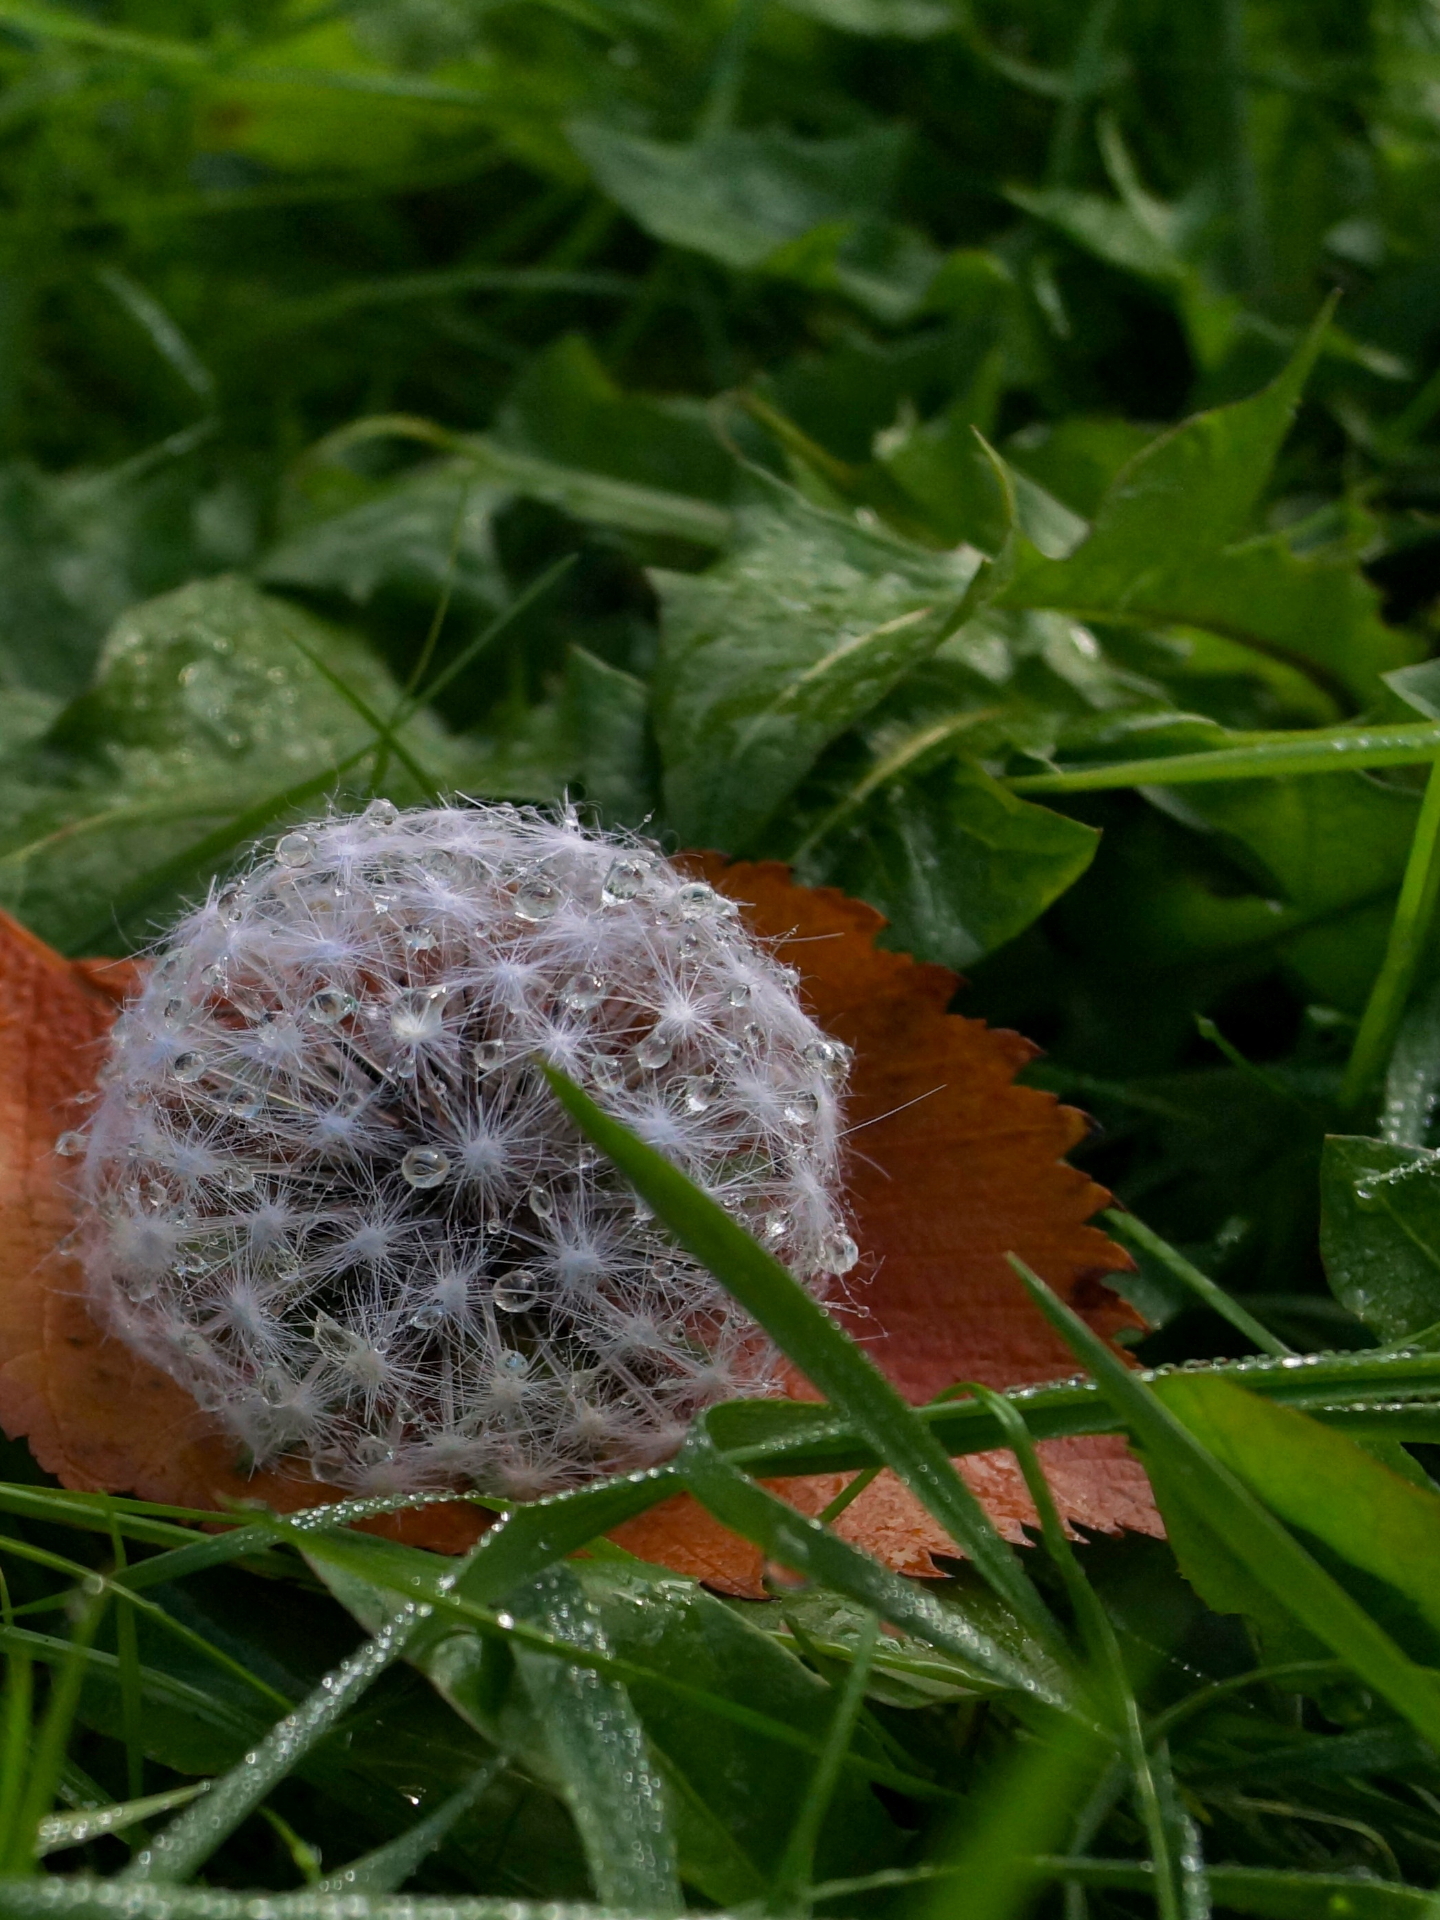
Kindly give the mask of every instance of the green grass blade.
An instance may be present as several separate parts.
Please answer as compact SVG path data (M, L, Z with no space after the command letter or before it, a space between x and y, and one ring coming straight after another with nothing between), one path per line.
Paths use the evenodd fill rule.
M650 1755L644 1729L622 1682L585 1667L515 1645L518 1673L544 1729L546 1743L583 1845L596 1894L604 1904L663 1920L682 1909L674 1839L663 1778ZM576 1576L562 1564L552 1567L511 1603L558 1639L601 1654L608 1651L597 1611L591 1607Z
M1027 1658L1003 1648L977 1627L958 1609L944 1607L918 1583L905 1580L756 1484L728 1462L710 1440L704 1416L692 1428L678 1461L685 1481L698 1500L725 1525L761 1547L767 1557L853 1599L883 1619L951 1655L972 1672L979 1683L1016 1691L1055 1708L1070 1704L1064 1670L1051 1664L1038 1647Z
M387 1893L398 1889L441 1844L450 1832L508 1765L508 1756L500 1755L480 1769L456 1792L402 1834L321 1880L315 1891L334 1894Z
M678 1169L609 1116L560 1071L541 1063L548 1082L581 1131L614 1161L688 1252L712 1272L833 1406L839 1408L953 1539L1032 1633L1055 1648L1063 1648L1063 1638L1015 1553L1002 1539L934 1436L872 1362L776 1260Z
M1332 773L1430 762L1440 750L1440 723L1404 722L1387 726L1350 727L1230 736L1231 744L1209 750L1058 770L1049 773L1011 777L1004 783L1015 793L1060 793Z
M1432 924L1440 891L1440 761L1438 757L1431 770L1417 821L1381 968L1371 987L1347 1067L1340 1094L1341 1106L1348 1109L1358 1106L1369 1095L1388 1062Z
M402 1653L427 1616L428 1610L408 1602L375 1636L323 1680L310 1697L282 1719L236 1767L215 1782L210 1794L161 1831L124 1871L124 1880L174 1884L191 1876L220 1845L352 1707L384 1669Z
M6 1654L4 1692L0 1700L4 1720L0 1720L0 1872L8 1870L8 1864L18 1852L15 1842L25 1785L28 1778L33 1708L33 1664L27 1650L11 1647Z
M50 1814L39 1822L34 1850L38 1857L87 1843L103 1835L121 1833L131 1827L147 1822L156 1816L182 1807L209 1791L210 1781L201 1781L164 1792L98 1807Z
M1111 1207L1102 1216L1108 1228L1124 1242L1149 1254L1160 1262L1204 1303L1218 1313L1262 1351L1276 1357L1282 1357L1293 1350L1267 1329L1236 1300L1134 1215Z
M809 1911L806 1890L813 1881L816 1845L839 1778L843 1759L855 1732L876 1650L878 1623L873 1615L868 1615L851 1665L837 1693L825 1744L811 1778L765 1903L767 1912L776 1915Z
M90 1596L74 1622L70 1639L51 1684L50 1696L29 1757L24 1787L8 1838L8 1850L0 1864L0 1872L23 1871L35 1853L42 1820L50 1811L64 1762L91 1645L108 1601L104 1589Z
M1207 1869L1213 1903L1225 1913L1256 1916L1258 1920L1367 1920L1435 1920L1435 1896L1418 1888L1352 1874L1311 1873L1256 1867L1221 1865ZM1053 1857L1037 1859L1033 1865L1048 1878L1062 1879L1082 1887L1151 1893L1153 1879L1147 1864L1135 1861Z
M1218 1546L1222 1543L1253 1584L1290 1613L1327 1645L1436 1748L1440 1750L1440 1678L1408 1659L1396 1644L1228 1469L1215 1459L1168 1409L1038 1277L1012 1254L1011 1263L1042 1311L1110 1398L1154 1469Z

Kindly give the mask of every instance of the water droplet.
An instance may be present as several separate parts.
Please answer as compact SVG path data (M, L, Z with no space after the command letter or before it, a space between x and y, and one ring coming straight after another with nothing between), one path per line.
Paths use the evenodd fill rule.
M315 993L308 1002L306 1010L311 1019L321 1025L332 1026L355 1012L357 1004L353 996L337 988L326 988Z
M363 817L371 826L382 828L394 827L400 817L400 810L393 802L385 798L381 797L372 800L365 810Z
M479 1042L473 1049L472 1059L477 1072L482 1075L491 1072L504 1064L507 1051L505 1042L498 1039L489 1039Z
M620 904L635 898L645 889L654 870L654 861L639 855L623 855L614 860L607 871L602 887L602 900L606 905Z
M791 1225L790 1216L781 1209L765 1214L762 1225L762 1236L766 1241L775 1242L784 1238Z
M541 1292L536 1275L531 1269L515 1268L495 1284L492 1296L495 1307L506 1314L519 1314L530 1310L540 1302Z
M538 1183L529 1189L528 1202L532 1212L541 1220L549 1220L555 1216L555 1198L552 1190L543 1184Z
M76 1130L68 1130L61 1133L55 1143L55 1152L61 1157L74 1158L84 1154L86 1143L84 1134Z
M255 1118L261 1111L264 1097L256 1087L241 1081L235 1081L220 1095L220 1102L229 1112L239 1118Z
M512 1350L506 1354L500 1363L505 1372L514 1375L522 1375L528 1372L530 1362L524 1354ZM502 1625L505 1617L501 1616ZM513 1626L513 1619L508 1623Z
M720 1095L722 1083L718 1076L705 1075L690 1078L685 1084L684 1106L687 1112L698 1115L709 1111Z
M626 1076L623 1064L611 1056L603 1055L594 1060L591 1067L591 1078L595 1086L602 1090L613 1092L621 1090L625 1086Z
M167 1025L172 1027L183 1026L187 1021L191 1010L190 1005L183 997L175 997L167 1001L163 1010L163 1017Z
M393 1036L403 1044L419 1044L435 1040L443 1030L444 1008L450 989L442 985L404 991L397 998L390 1009L390 1025Z
M443 1184L450 1174L450 1159L444 1152L436 1148L416 1147L407 1151L400 1164L401 1177L412 1187L419 1190L431 1190Z
M792 1092L786 1096L783 1108L783 1117L790 1123L801 1126L812 1124L819 1116L821 1103L818 1096L811 1090L801 1089Z
M604 1000L606 993L606 986L602 976L589 972L583 972L574 976L567 985L562 995L563 1005L575 1011L590 1011Z
M648 1071L658 1071L669 1063L673 1054L673 1045L670 1039L657 1028L645 1037L635 1049L635 1060L640 1067Z
M284 1406L290 1399L297 1383L283 1368L272 1365L264 1369L259 1376L258 1385L260 1396L266 1405L273 1407Z
M431 929L422 927L407 930L403 937L403 945L407 954L413 955L433 950L437 944L436 936Z
M224 1170L222 1176L222 1183L229 1192L239 1194L251 1192L256 1188L257 1178L253 1169L239 1162L228 1165Z
M200 979L207 986L221 993L228 991L229 985L228 965L223 961L216 961L208 964L201 970Z
M839 1276L851 1271L859 1259L859 1249L853 1237L847 1232L837 1229L827 1234L822 1241L819 1254L820 1271Z
M280 865L291 870L300 869L310 864L315 851L315 842L309 834L297 831L285 834L276 842L275 855Z
M1357 1206L1363 1210L1370 1211L1379 1209L1383 1203L1382 1197L1373 1184L1359 1184L1354 1189L1354 1195Z
M838 1042L826 1039L809 1042L802 1050L802 1057L807 1064L820 1072L833 1083L843 1078L851 1057L850 1050Z
M563 902L564 891L555 880L542 873L531 873L520 880L513 897L515 914L521 919L533 923L543 922L553 917Z
M729 1005L734 1008L742 1007L750 1001L752 993L751 985L745 981L740 981L732 985L727 996Z
M759 1050L763 1045L766 1037L764 1026L754 1021L745 1024L741 1031L741 1038L745 1045L753 1050Z
M679 1271L677 1263L673 1259L661 1256L649 1264L648 1273L651 1280L664 1286L673 1280Z
M439 1326L446 1317L444 1308L438 1300L428 1300L419 1305L411 1317L409 1324L412 1328L428 1332Z
M672 909L678 917L684 920L696 920L706 917L714 910L718 897L714 888L703 882L688 882L677 888L672 901Z
M175 1079L184 1083L193 1083L204 1075L207 1065L205 1056L198 1051L187 1051L177 1055L172 1064L172 1074Z

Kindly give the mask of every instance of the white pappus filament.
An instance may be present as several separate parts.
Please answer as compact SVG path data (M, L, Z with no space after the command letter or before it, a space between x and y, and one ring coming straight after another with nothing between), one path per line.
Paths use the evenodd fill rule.
M744 928L734 904L642 842L507 805L407 811L381 801L292 831L176 926L116 1027L101 1097L86 1128L61 1144L81 1160L82 1250L94 1303L113 1332L180 1381L262 1465L297 1456L322 1480L370 1493L466 1484L523 1498L666 1456L695 1412L723 1398L774 1386L775 1353L719 1285L669 1241L623 1179L581 1139L535 1070L536 1056L555 1062L725 1205L817 1292L857 1260L839 1202L841 1107L849 1055L802 1011L793 974Z

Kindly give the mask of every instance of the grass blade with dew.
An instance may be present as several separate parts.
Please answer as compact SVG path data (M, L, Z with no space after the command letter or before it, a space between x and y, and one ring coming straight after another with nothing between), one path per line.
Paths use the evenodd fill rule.
M89 1842L104 1835L124 1833L128 1828L148 1822L157 1815L183 1807L209 1791L210 1782L206 1780L147 1796L76 1811L50 1813L39 1821L34 1848L35 1856L40 1857Z
M1431 762L1440 750L1440 724L1428 721L1379 726L1333 728L1228 736L1230 744L1183 754L1064 769L1042 774L1012 776L1003 783L1017 794L1062 793L1334 773Z
M320 1881L315 1891L329 1894L386 1893L397 1890L442 1843L453 1828L508 1766L508 1756L501 1754L477 1770L465 1784L403 1834L364 1855Z
M1440 1749L1440 1677L1413 1662L1261 1502L1193 1437L1186 1427L1024 1263L1011 1254L1010 1261L1037 1305L1096 1379L1167 1486L1210 1537L1225 1546L1249 1579L1328 1646L1432 1744Z
M1034 1646L1028 1658L999 1646L959 1609L944 1606L918 1583L906 1580L764 1489L727 1461L708 1436L708 1416L701 1416L693 1425L678 1461L686 1483L697 1499L725 1525L761 1547L766 1557L854 1600L880 1617L962 1662L982 1684L1018 1692L1050 1707L1066 1708L1070 1698L1062 1666L1050 1664L1050 1645Z
M867 1614L850 1668L839 1687L834 1688L834 1704L823 1750L813 1772L765 1901L765 1912L774 1915L808 1912L807 1890L813 1881L816 1845L839 1778L843 1759L853 1737L863 1703L876 1648L879 1626L874 1614Z
M677 1168L606 1113L563 1073L543 1061L540 1066L553 1091L582 1132L619 1167L674 1237L724 1285L831 1404L843 1412L964 1552L1026 1628L1063 1657L1064 1638L1014 1551L1004 1542L932 1433L864 1353L771 1255Z
M331 1731L386 1667L395 1660L429 1617L429 1608L408 1602L363 1646L326 1677L305 1701L279 1721L239 1764L214 1782L210 1795L162 1830L122 1873L122 1880L173 1884L188 1879L291 1771L303 1756Z
M546 1745L584 1849L592 1883L601 1902L661 1919L682 1910L676 1850L663 1778L650 1754L644 1729L622 1681L516 1644L513 1650L520 1679L543 1728ZM557 1563L509 1603L518 1616L527 1615L555 1638L601 1654L608 1652L598 1610L592 1606L573 1571Z

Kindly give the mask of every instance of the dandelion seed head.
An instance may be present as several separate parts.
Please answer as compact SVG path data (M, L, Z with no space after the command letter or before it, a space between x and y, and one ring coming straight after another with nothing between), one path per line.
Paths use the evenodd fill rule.
M174 928L116 1028L100 1097L65 1155L77 1163L84 1218L79 1240L95 1305L116 1335L168 1371L264 1465L291 1458L321 1479L369 1493L461 1484L526 1498L666 1457L695 1413L723 1398L776 1385L777 1355L724 1290L668 1238L622 1177L578 1135L535 1067L537 1057L559 1063L614 1115L664 1151L819 1294L856 1258L838 1193L846 1053L804 1014L793 975L743 926L732 903L640 841L508 805L403 811L381 802L286 832Z

